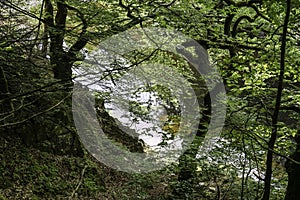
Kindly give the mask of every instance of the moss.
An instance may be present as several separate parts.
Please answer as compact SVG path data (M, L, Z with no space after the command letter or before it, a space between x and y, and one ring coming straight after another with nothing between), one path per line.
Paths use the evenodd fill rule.
M20 139L13 137L7 137L5 138L0 138L0 141L6 141L7 145L0 145L0 152L4 152L0 156L0 171L2 175L0 178L0 199L68 199L73 194L72 199L163 199L168 191L166 187L169 181L168 177L168 173L164 171L142 175L136 174L134 175L120 172L104 166L91 157L86 153L84 157L79 157L64 155L59 155L41 151L34 148L24 146Z

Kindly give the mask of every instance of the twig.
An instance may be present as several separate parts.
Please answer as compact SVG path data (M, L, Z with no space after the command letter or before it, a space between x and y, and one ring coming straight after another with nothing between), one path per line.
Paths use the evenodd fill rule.
M86 164L82 170L81 175L76 187L73 191L70 197L68 198L71 200L75 194L78 190L80 186L82 183L82 182L86 168L87 168L87 166Z

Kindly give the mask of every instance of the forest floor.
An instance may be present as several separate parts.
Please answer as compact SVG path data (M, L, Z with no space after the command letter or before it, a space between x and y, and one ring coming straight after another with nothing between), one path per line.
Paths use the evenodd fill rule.
M164 199L171 192L170 183L177 178L169 175L170 173L165 170L158 173L148 174L129 174L111 169L97 162L87 154L83 157L55 155L32 148L24 146L20 139L6 137L0 139L0 200L21 199L101 199L105 200L116 199L143 199L154 200Z

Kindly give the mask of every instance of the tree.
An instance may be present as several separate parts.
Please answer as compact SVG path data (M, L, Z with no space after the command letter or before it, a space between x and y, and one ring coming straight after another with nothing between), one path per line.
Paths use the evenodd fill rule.
M172 8L169 17L166 21L184 22L184 26L180 26L181 24L177 23L178 29L198 39L199 43L204 45L208 49L210 54L214 56L212 60L216 62L224 77L228 94L235 101L246 103L237 110L240 114L244 110L250 115L246 120L245 125L239 125L232 128L238 133L244 132L258 125L265 127L259 131L267 132L266 136L256 131L254 135L247 134L248 140L254 140L263 150L268 151L267 172L275 162L270 162L274 149L270 151L270 146L264 144L267 139L271 127L279 126L268 123L273 120L277 123L273 114L269 114L267 110L272 110L277 115L278 110L271 107L276 105L273 100L276 99L276 94L272 88L277 88L277 84L276 77L279 75L278 62L269 65L269 59L276 59L280 54L279 42L284 40L282 36L278 32L282 24L280 20L274 13L284 6L283 2L243 1L238 2L232 1L221 1L217 3L208 3L204 5L202 2L196 2L191 5L182 4ZM292 114L280 112L279 116L279 120L288 131L285 135L290 135L294 130L295 126L291 126L291 122L286 121L291 118ZM265 180L265 195L267 195L270 184L270 174L268 173ZM275 148L283 148L279 145L290 145L289 139L284 136L280 136L280 140L286 139L286 144L280 143ZM250 117L256 111L258 118ZM256 119L257 125L248 122ZM286 98L285 92L280 98ZM290 78L296 83L297 79L288 77ZM275 151L276 154L282 156L280 152ZM286 88L293 87L289 83ZM229 111L234 115L236 111ZM274 143L274 136L270 136ZM261 66L267 67L264 71ZM247 128L238 129L239 126ZM259 166L263 168L262 162ZM288 45L296 44L292 42ZM272 146L272 141L268 144ZM270 52L275 53L271 56ZM282 134L282 130L280 130L280 135ZM200 16L197 12L201 12ZM271 48L273 44L275 48Z
M285 62L286 42L287 32L290 14L291 8L291 1L287 0L286 11L286 15L284 23L282 38L280 64L280 71L278 83L277 93L275 107L274 112L272 118L272 132L268 145L268 149L266 165L267 165L265 176L265 183L264 194L262 199L264 200L268 200L270 197L272 170L272 166L273 152L277 136L277 129L278 117L280 109L282 94L284 77L285 67Z
M12 2L1 1L1 5L17 13L23 14L25 19L31 18L37 25L36 33L32 31L27 34L33 44L29 50L29 58L33 64L40 65L46 65L48 70L53 72L53 76L43 77L45 81L39 84L39 88L26 88L27 92L23 94L17 94L13 93L8 97L8 101L14 98L23 98L29 95L37 95L37 100L40 95L44 97L47 92L49 94L48 98L41 100L38 105L34 100L27 104L34 104L35 110L31 107L25 116L18 116L21 118L19 122L10 124L6 123L2 127L12 126L19 124L25 124L30 129L21 135L27 144L36 146L39 143L43 143L50 138L50 146L52 146L54 151L73 152L72 148L81 149L75 129L72 124L71 102L72 82L73 77L72 72L72 67L76 61L82 60L81 50L85 47L87 43L93 39L103 38L117 32L122 31L134 26L143 20L133 16L128 23L115 22L112 17L115 13L108 9L102 10L105 3L101 2L97 2L91 3L96 7L93 11L92 17L87 17L91 12L89 8L81 9L77 9L76 6L83 7L84 3L77 1L68 2L63 0L54 2L50 0L44 0L35 11L30 12ZM98 22L100 14L110 20L103 23L104 26L109 25L109 30L100 34L97 30L103 25ZM45 123L44 119L49 117L50 121L46 121L55 127L42 131L41 126L34 123L40 120ZM37 55L49 56L50 64L46 58L32 58ZM2 73L1 81L7 85L5 81L10 80L4 77L6 72ZM45 108L47 103L54 105L47 108L39 113L36 109L40 110ZM3 87L3 94L7 95L10 88ZM127 12L125 5L120 1L120 8ZM44 30L42 34L40 33L42 24L44 25ZM121 15L119 20L126 21L123 16ZM74 27L68 21L78 24ZM30 69L37 72L33 65ZM56 103L55 98L62 100ZM35 133L31 132L33 128L37 131ZM10 112L17 112L13 108ZM41 115L41 120L36 118ZM86 31L89 27L92 31ZM6 108L7 104L1 104ZM32 125L31 119L35 120ZM34 6L30 5L27 7L31 8ZM49 92L52 88L54 92ZM47 116L42 116L45 112ZM25 38L19 38L20 41ZM41 78L39 73L37 77ZM35 51L33 56L32 50ZM46 102L40 103L44 100Z
M299 38L299 1L230 0L210 1L142 1L110 1L46 0L34 5L21 1L15 2L0 0L4 11L0 15L0 106L0 127L2 133L17 134L22 136L25 143L34 144L45 150L48 145L53 152L66 148L68 153L79 147L70 109L73 81L76 76L71 70L82 65L81 61L85 59L85 50L93 51L100 42L106 38L122 31L138 27L161 27L178 30L194 39L205 48L209 56L208 60L219 69L223 77L228 98L228 112L221 138L213 140L215 145L200 159L199 148L212 120L213 106L213 99L219 91L213 91L219 87L210 88L206 87L202 76L191 65L172 53L155 49L130 52L123 56L133 65L129 66L121 62L115 62L115 68L104 69L100 82L108 80L115 81L132 67L153 62L171 65L188 80L197 94L202 116L195 139L179 160L175 168L176 178L170 197L180 199L211 198L220 199L224 198L257 199L283 199L286 193L286 199L294 199L298 196L299 176L299 107ZM167 111L169 115L163 123L163 137L162 146L166 141L174 139L180 122L180 108L171 97L169 90L159 85L142 90L159 96L158 101ZM105 98L99 98L96 106L99 120L112 138L133 152L143 152L142 145L130 145L139 142L138 137L131 137L117 128L118 121L113 119L105 109ZM176 50L179 55L197 63L201 57L195 44L186 43ZM148 108L133 99L130 103L131 115L138 119L147 119ZM286 161L286 173L282 163ZM204 162L207 157L212 163ZM288 184L286 192L283 189Z

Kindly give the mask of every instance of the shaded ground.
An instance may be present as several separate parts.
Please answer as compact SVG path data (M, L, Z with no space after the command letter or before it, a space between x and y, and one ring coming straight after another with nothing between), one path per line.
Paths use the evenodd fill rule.
M96 162L86 154L83 158L68 156L59 156L43 152L33 148L24 147L19 139L6 138L0 138L0 199L81 199L154 199L165 199L165 197L170 191L168 184L171 180L170 176L162 172L154 174L142 175L127 174L110 169Z

